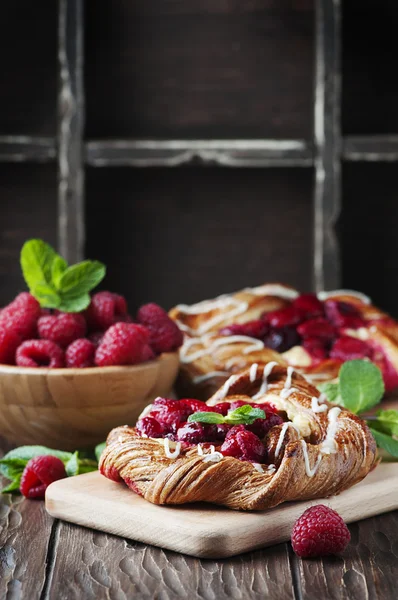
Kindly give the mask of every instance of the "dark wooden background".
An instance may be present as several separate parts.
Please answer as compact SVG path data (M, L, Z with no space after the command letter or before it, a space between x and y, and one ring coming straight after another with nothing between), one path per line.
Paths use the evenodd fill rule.
M311 138L313 116L314 24L313 3L307 0L104 0L86 0L86 137L91 139L119 137L196 138ZM133 306L152 299L170 307L176 302L197 300L244 286L277 279L308 290L311 285L312 255L312 203L313 173L312 168L230 169L195 167L175 169L86 168L86 256L106 261L109 272L105 287L125 293ZM343 165L343 209L337 226L342 249L343 285L369 293L377 303L398 317L398 234L398 184L395 163L352 163ZM29 134L52 136L56 131L56 95L57 7L54 1L5 0L2 4L0 134ZM343 134L398 133L398 78L394 76L398 55L396 32L398 6L393 0L343 2L343 93L342 116ZM23 287L18 264L19 250L25 238L36 235L56 244L56 164L0 164L0 304L6 303Z

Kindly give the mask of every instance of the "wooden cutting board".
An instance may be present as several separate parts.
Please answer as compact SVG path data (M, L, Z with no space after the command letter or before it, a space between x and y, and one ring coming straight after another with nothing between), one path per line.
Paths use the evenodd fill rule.
M111 481L96 472L57 481L49 486L46 493L46 508L50 515L67 521L127 538L199 557L216 558L231 556L247 551L289 540L293 524L299 515L308 507L322 502L338 511L348 523L398 508L398 463L380 464L364 481L339 495L326 499L283 504L276 508L261 512L239 512L208 504L202 504L168 507L153 505L131 491L126 486Z

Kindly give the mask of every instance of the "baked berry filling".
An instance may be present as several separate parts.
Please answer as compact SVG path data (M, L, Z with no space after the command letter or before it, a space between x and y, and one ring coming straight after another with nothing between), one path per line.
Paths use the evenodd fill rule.
M267 456L266 447L264 443L266 436L272 427L283 424L284 420L271 403L260 404L250 403L239 400L231 402L224 402L211 407L198 400L188 399L177 400L162 398L157 398L152 405L150 411L138 420L136 427L137 432L143 437L166 438L189 445L212 444L225 456L232 456L241 460L262 463L266 462ZM213 423L188 420L190 416L200 413L214 413L220 415L222 422L225 417L226 422ZM247 423L234 425L234 418L240 418L230 414L243 409L247 410L256 409L251 419L246 417ZM262 416L258 418L259 410Z

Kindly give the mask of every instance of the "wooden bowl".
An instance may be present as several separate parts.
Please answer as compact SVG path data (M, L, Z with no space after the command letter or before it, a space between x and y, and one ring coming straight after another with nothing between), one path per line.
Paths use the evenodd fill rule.
M108 433L115 426L126 424L134 424L145 406L152 402L155 397L169 395L178 371L179 357L177 353L164 353L156 359L139 365L114 367L99 367L83 369L58 369L28 368L0 365L0 435L16 445L39 444L57 449L72 450L91 447L105 440Z

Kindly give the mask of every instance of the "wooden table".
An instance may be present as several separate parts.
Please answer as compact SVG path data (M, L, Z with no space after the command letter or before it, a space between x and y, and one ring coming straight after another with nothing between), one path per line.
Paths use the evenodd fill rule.
M350 525L352 541L343 556L303 561L294 556L290 544L284 544L223 560L201 560L86 529L53 519L46 513L43 502L24 500L19 496L3 495L0 499L0 600L153 600L183 599L230 600L263 599L272 600L327 600L331 599L368 600L391 600L397 598L398 558L398 511Z

